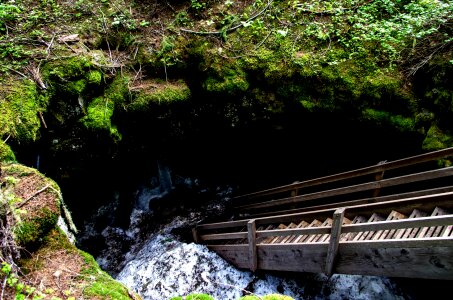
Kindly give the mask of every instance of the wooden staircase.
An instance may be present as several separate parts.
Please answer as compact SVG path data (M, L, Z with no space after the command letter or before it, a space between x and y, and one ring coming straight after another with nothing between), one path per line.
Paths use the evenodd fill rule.
M193 230L195 242L202 243L239 268L303 272L322 273L329 275L335 273L453 280L453 188L446 179L453 174L448 167L436 170L406 175L399 174L394 178L402 184L406 184L408 179L417 178L415 186L423 187L421 176L429 181L434 178L445 185L379 196L373 188L373 197L354 200L347 199L337 202L330 201L319 204L317 202L295 208L294 203L303 203L306 195L292 192L292 198L286 197L239 205L247 210L246 218L242 215L236 215L237 220L217 223L200 224ZM400 166L411 166L415 164L453 155L453 148L443 150L397 161ZM308 198L322 194L335 195L334 191L340 191L340 195L346 195L347 186L308 194ZM354 183L351 193L364 186L369 183ZM327 177L329 182L336 181L336 176L344 177L347 172ZM262 211L263 207L277 209L275 213ZM291 203L292 208L288 209L281 203ZM295 184L298 190L305 184L303 182ZM273 191L289 191L287 186ZM383 180L383 174L381 170L377 180ZM315 179L308 182L320 182L324 180ZM269 189L262 193L269 197ZM253 199L259 194L253 192ZM377 189L383 187L377 183ZM250 208L257 207L257 212Z

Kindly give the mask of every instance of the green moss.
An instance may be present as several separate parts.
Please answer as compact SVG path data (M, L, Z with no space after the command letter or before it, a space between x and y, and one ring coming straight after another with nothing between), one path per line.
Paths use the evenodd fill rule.
M118 142L122 138L116 126L112 124L111 120L116 106L122 104L125 100L125 98L128 93L127 85L128 81L128 77L117 77L106 90L103 96L93 99L89 104L87 108L87 115L80 120L87 129L107 131L114 140Z
M415 128L415 122L413 118L406 117L399 115L392 115L391 113L384 111L380 111L369 108L370 109L365 109L362 113L362 117L366 120L370 121L381 126L389 125L397 129L402 132L414 130Z
M27 212L28 214L33 213L38 215L30 217L31 216L26 216L14 229L15 240L21 245L24 246L38 243L46 234L50 230L56 226L59 215L59 212L57 213L51 210L44 206L40 211L36 212Z
M88 84L100 85L102 81L103 76L102 72L101 72L97 70L91 70L85 75L86 81L87 79Z
M92 65L90 57L80 56L75 57L53 61L48 63L43 67L42 72L45 79L61 81L66 81L71 79L83 77Z
M78 95L82 94L85 90L87 86L87 81L84 79L78 79L80 80L72 81L66 84L66 88L69 92L73 94Z
M226 68L217 73L212 76L207 78L205 82L204 81L203 86L208 92L225 93L231 95L241 91L245 91L249 88L249 84L246 78L246 73L242 69L238 68Z
M428 131L425 138L423 142L423 149L429 151L439 150L453 146L453 137L450 135L445 133L436 126L438 125L433 124Z
M13 228L15 239L20 245L25 246L38 243L56 224L60 213L61 197L58 185L52 180L48 178L35 169L18 164L12 163L2 166L2 171L7 175L17 179L16 186L21 189L21 180L27 180L26 188L30 189L29 184L34 188L27 192L33 198L27 199L19 199L20 203L26 203L26 205L17 209L16 212L18 219ZM32 204L29 207L27 202L22 201L34 201L33 197L45 194L37 205Z
M29 142L37 139L38 131L41 125L38 115L39 112L43 112L46 108L48 103L48 98L44 94L42 95L38 92L35 83L29 80L21 80L15 81L11 80L1 84L0 89L0 137L7 138L5 137L10 136L24 142Z
M152 104L169 104L175 102L179 102L188 100L190 98L191 94L190 90L186 84L182 82L175 83L160 83L150 84L150 88L146 88L137 93L134 99L128 106L128 110L133 111L146 111L150 109Z
M119 282L115 280L105 272L101 270L99 266L91 255L82 251L78 251L83 258L86 264L86 265L81 272L81 274L95 279L84 289L84 296L90 299L101 297L103 299L127 300L131 299L127 288Z
M9 146L4 141L0 139L0 162L4 162L15 161L16 159L14 153Z

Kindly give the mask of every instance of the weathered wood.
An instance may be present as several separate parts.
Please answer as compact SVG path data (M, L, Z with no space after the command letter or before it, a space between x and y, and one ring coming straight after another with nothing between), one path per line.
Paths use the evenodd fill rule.
M234 239L238 239L247 238L247 232L233 232L235 233L231 233L213 234L208 234L199 236L200 239L204 241L213 240L221 240Z
M381 239L386 239L388 235L392 236L395 231L395 229L391 229L393 230L381 230L377 231L375 235L373 237L374 240ZM407 218L406 217L406 216L394 210L392 210L386 220L389 221L403 219Z
M345 172L327 176L291 184L251 193L234 197L235 201L245 198L255 198L284 192L311 186L334 182L366 175L373 174L387 170L390 170L413 165L435 160L453 155L453 147L414 156L397 160L378 165L375 165L363 168Z
M331 276L337 253L341 234L341 229L343 222L345 208L340 208L334 213L333 217L332 228L330 236L329 246L327 252L325 267L325 272L327 276Z
M453 175L453 166L441 169L428 171L391 178L374 182L365 183L322 191L299 196L286 198L259 203L252 204L236 207L236 209L244 210L249 209L267 208L282 205L299 203L305 201L354 193L364 191L404 184L417 182L444 177L451 176Z
M373 213L371 217L368 219L367 224L363 224L365 225L365 227L361 224L359 228L372 228L374 229L376 228L372 225L374 224L368 224L372 222L377 222L383 220L384 220L383 217L378 214L374 213ZM353 240L356 241L370 239L374 233L374 231L367 231L366 229L362 229L354 238ZM346 230L344 230L344 232L349 232Z
M192 235L194 243L199 243L200 241L199 236L198 238L197 228L195 227L193 228L192 229Z
M313 243L309 244L275 244L257 245L259 262L260 269L265 270L285 271L308 272L321 273L324 271L324 267L328 243Z
M433 216L417 218L406 219L387 221L375 221L371 223L365 223L344 225L342 228L342 233L355 232L361 232L373 230L374 231L378 230L397 229L408 228L423 227L438 226L453 225L453 215L447 215L445 216Z
M372 241L362 242L363 246L357 247L357 243L349 245L345 243L340 243L337 262L334 271L335 273L399 277L436 279L449 280L453 279L453 241L450 237L450 240L443 240L436 244L428 240L421 241L409 240L402 240L399 244L395 243L391 240L387 240L389 244L385 245L382 241Z
M247 223L248 233L248 243L249 247L248 250L249 264L249 268L252 272L256 271L258 265L257 262L256 238L256 227L255 220L251 220Z
M306 230L307 234L300 234L294 241L294 243L302 243L306 241L310 236L310 233L307 231ZM315 229L320 229L322 228L319 228L314 228L312 227L317 227L321 225L322 224L319 220L315 219L305 228L303 229L308 229L313 228L313 231L315 231ZM323 228L322 229L323 230L331 230L328 228Z
M235 227L246 226L249 220L241 220L237 221L233 221L223 222L204 224L201 224L197 226L198 228L198 230L208 230L213 229L228 228Z
M417 191L395 194L385 196L360 199L348 201L338 202L320 205L311 205L306 207L287 210L281 210L269 212L257 213L250 214L247 218L251 217L256 218L279 215L294 214L307 212L319 210L331 209L335 209L339 207L354 206L365 204L371 204L403 199L405 200L409 200L413 198L417 198L422 196L431 197L449 192L453 192L453 186L449 186L443 187L436 188Z
M357 233L353 232L349 233L343 233L341 239L341 241L344 241L353 240ZM360 215L356 215L351 223L351 224L366 223L367 221L368 220L364 217Z

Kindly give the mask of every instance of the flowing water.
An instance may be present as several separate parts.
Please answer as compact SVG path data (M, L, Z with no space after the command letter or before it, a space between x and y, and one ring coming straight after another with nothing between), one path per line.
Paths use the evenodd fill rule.
M164 211L175 207L168 195L175 191L169 169L164 164L158 164L159 180L154 179L152 184L137 189L135 205L130 217L130 227L125 229L107 225L100 233L105 240L106 247L97 256L98 263L124 284L141 295L144 300L164 300L193 293L206 293L211 295L217 300L237 299L241 296L251 294L262 295L274 293L285 294L297 299L405 299L391 280L386 278L367 276L333 275L329 278L321 274L281 274L261 272L252 273L246 270L238 270L206 247L202 245L194 244L187 236L191 228L208 216L221 215L231 193L230 188L216 188L216 199L200 206L196 205L191 208L185 207L150 229L147 225ZM107 206L99 209L99 215L110 213L116 209L114 204L119 201L113 201ZM179 186L184 185L193 188L197 186L197 180L179 179ZM154 210L153 202L165 207L158 212ZM88 224L85 229L88 234L94 227ZM203 189L199 189L198 194L207 192Z

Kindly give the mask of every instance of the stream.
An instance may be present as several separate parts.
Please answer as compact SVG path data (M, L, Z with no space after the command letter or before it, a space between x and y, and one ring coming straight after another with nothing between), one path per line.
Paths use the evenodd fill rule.
M167 300L175 296L182 296L192 293L204 293L212 295L216 300L232 300L248 294L264 295L274 293L286 294L297 300L302 299L407 299L408 297L391 279L371 276L335 275L329 278L323 274L252 272L237 269L203 245L196 244L191 241L190 230L193 226L209 217L221 216L232 192L230 187L216 187L214 191L204 188L197 179L179 178L173 181L169 168L159 163L158 168L158 178L152 178L148 184L138 187L135 193L135 202L130 217L129 227L125 229L116 226L112 223L100 229L95 224L97 219L113 214L119 207L118 197L105 206L100 207L93 218L85 223L84 235L79 238L79 243L88 243L94 239L103 240L104 247L95 257L100 266L125 285L139 294L145 300ZM182 187L185 191L192 190L190 196L208 194L213 199L202 204L187 207L182 201L174 201L178 197L184 197L185 193L173 194Z

